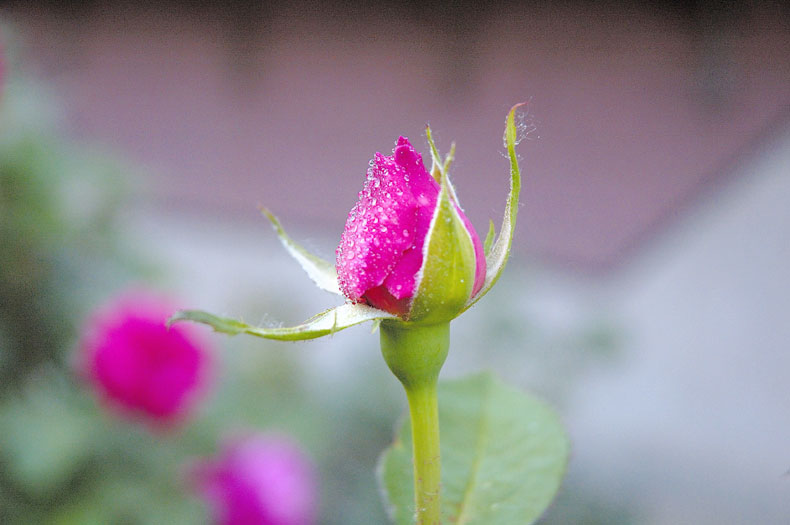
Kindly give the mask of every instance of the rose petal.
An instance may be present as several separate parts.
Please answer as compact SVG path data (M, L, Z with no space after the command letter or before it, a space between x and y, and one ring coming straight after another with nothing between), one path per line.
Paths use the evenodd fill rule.
M406 138L400 137L392 156L387 156L377 153L367 176L367 180L357 203L350 213L337 252L337 269L341 291L353 301L367 300L371 305L384 309L377 301L381 293L370 292L385 283L390 275L394 275L386 290L397 300L411 297L414 292L414 277L422 264L422 249L436 203L439 187L424 167L421 155L417 153Z

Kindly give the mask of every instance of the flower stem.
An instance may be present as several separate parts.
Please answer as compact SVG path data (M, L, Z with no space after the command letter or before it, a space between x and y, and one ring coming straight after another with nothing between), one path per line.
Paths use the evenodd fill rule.
M431 386L406 390L408 399L412 430L414 473L415 503L417 523L423 525L438 525L440 521L440 484L441 476L438 409L436 391L436 383Z
M408 398L412 432L416 523L420 525L438 525L440 521L440 492L441 472L437 392L437 379L449 348L449 323L424 326L414 326L398 322L384 322L381 326L381 341L382 353L389 367L403 385Z

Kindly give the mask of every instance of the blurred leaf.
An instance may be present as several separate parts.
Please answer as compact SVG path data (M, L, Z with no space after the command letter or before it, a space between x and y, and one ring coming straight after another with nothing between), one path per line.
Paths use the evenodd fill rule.
M488 372L460 380L441 382L439 388L439 410L442 464L442 522L464 524L528 524L538 519L555 497L565 472L569 449L568 440L556 414L542 402L501 382ZM405 421L394 444L383 454L380 463L380 482L387 497L392 518L399 525L412 523L414 512L412 477L411 425Z
M0 454L19 483L31 493L44 494L52 491L60 484L67 482L87 459L99 428L96 420L83 410L75 399L75 393L54 374L39 375L22 395L10 397L0 409L0 426L4 430L0 435Z

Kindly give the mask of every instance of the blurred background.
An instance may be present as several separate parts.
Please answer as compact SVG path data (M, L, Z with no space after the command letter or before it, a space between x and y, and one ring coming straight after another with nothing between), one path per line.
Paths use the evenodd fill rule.
M453 176L462 203L479 232L501 217L509 181L502 136L505 113L515 102L528 101L519 148L524 181L514 254L499 287L453 325L454 346L442 375L452 378L485 367L546 398L560 410L572 436L573 454L563 491L543 524L784 524L790 517L790 10L777 2L701 2L434 3L407 2L206 2L0 2L0 42L6 67L0 101L0 523L203 523L206 509L183 488L181 466L191 457L212 453L224 432L239 428L273 429L294 435L318 465L322 476L321 524L387 523L375 482L376 456L388 445L405 401L367 328L359 327L318 342L289 344L217 337L219 375L206 402L181 430L158 435L105 413L73 373L73 352L84 316L115 292L139 282L177 296L182 304L261 323L296 323L333 304L287 257L256 206L266 203L304 245L330 260L374 151L389 153L400 134L425 151L424 125L430 123L442 152L457 142Z

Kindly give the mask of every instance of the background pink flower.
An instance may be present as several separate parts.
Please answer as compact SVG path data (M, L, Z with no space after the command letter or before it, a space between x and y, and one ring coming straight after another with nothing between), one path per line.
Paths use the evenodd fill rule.
M190 480L195 490L212 507L215 523L226 525L307 525L315 523L317 499L317 477L314 467L301 450L287 438L275 436L253 435L227 442L220 453L214 458L197 462L190 471Z
M176 422L185 416L205 387L210 360L207 347L196 327L182 324L167 328L166 321L175 309L167 301L148 292L130 292L122 295L100 309L89 319L80 344L82 369L100 395L114 407L128 414L141 415L153 422L165 424Z

